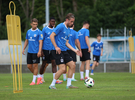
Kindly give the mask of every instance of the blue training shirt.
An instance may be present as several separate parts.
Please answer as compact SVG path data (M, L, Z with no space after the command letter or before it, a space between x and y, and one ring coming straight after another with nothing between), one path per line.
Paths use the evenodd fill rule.
M85 38L87 36L89 36L89 30L84 28L83 28L78 31L78 35L81 47L81 49L88 49L88 47L86 43Z
M38 53L39 49L39 40L43 40L43 36L42 31L37 28L36 30L29 29L26 34L26 39L28 39L28 53Z
M44 27L42 31L43 35L43 45L42 49L45 50L52 50L54 47L50 39L50 36L54 29L55 28L50 28L47 26L45 27Z
M101 52L101 48L103 48L103 42L101 41L102 42L94 41L91 45L91 47L94 47L93 54L93 55L100 56Z
M75 30L71 29L70 30L69 43L74 49L76 49L75 42L76 39L78 39L78 34ZM70 50L68 47L67 50Z
M69 38L70 33L70 29L69 27L68 29L64 23L61 23L58 25L57 26L54 30L53 32L56 34L55 39L57 45L61 50L62 51L66 51L66 49L67 51L66 42ZM55 48L54 49L55 51Z

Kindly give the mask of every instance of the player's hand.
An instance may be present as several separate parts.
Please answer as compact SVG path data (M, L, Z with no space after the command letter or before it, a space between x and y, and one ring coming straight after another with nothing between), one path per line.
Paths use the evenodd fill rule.
M75 52L78 56L82 56L81 55L79 50L75 50Z
M91 48L88 48L88 52L90 53L91 52Z
M25 52L24 54L25 50L24 51L23 49L22 54L25 55Z
M80 57L82 57L82 51L80 51Z
M103 56L102 52L101 55L102 56Z
M56 49L56 54L60 54L61 53L61 49L58 47L54 48Z
M41 57L41 52L38 52L37 55L38 58Z
M41 57L43 57L44 56L43 49L41 52Z

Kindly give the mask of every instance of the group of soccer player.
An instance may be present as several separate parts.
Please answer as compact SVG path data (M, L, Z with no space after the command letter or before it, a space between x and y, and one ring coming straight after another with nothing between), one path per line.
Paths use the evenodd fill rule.
M84 80L84 67L86 63L86 67L85 78L86 80L89 76L90 64L91 56L90 58L91 47L94 47L93 54L93 62L91 71L91 75L93 75L94 70L95 66L99 66L100 54L102 57L103 53L103 44L101 41L101 36L99 33L97 36L97 41L93 42L91 46L90 47L89 38L89 30L88 30L90 25L89 22L85 21L83 23L83 27L77 33L74 29L73 31L75 18L72 13L67 13L66 17L64 22L59 24L58 24L55 29L55 18L51 17L48 26L44 27L42 31L41 31L37 28L38 24L38 20L35 18L32 19L31 24L32 28L27 31L26 35L26 39L24 45L23 52L22 52L25 56L24 52L28 44L27 62L27 66L29 69L33 74L33 79L30 85L35 85L36 80L37 78L37 85L43 82L44 82L44 78L43 78L45 70L49 63L53 64L52 65L53 80L49 87L49 89L56 89L55 84L59 83L63 82L59 80L59 77L63 74L64 81L67 81L67 85L66 88L79 88L77 87L72 85L70 81L77 81L75 78L75 70L77 58L76 60L76 54L81 57L80 58L81 63L80 70L80 76L81 76L80 80ZM40 68L39 75L38 72L38 63L40 63L40 57L42 57L42 64ZM68 78L66 78L66 71L68 65L68 74ZM59 68L59 70L57 70L57 65ZM75 48L77 47L78 49Z

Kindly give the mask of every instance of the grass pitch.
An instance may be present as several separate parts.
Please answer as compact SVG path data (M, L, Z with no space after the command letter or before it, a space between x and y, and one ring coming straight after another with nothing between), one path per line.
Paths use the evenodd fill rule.
M92 77L94 79L95 83L94 87L90 88L86 88L83 81L80 81L80 74L78 73L77 72L75 76L78 81L76 82L72 82L72 84L79 87L79 89L66 89L66 82L64 82L61 84L56 84L56 86L57 90L52 90L48 89L49 86L52 80L52 73L45 73L44 76L46 82L43 84L39 85L29 86L29 85L32 80L32 74L30 73L26 73L28 74L23 73L23 93L13 93L12 84L12 74L0 74L0 100L86 100L84 99L91 100L89 99L94 100L135 100L135 74L127 73L95 73L95 75L90 77ZM62 80L62 77L59 78Z

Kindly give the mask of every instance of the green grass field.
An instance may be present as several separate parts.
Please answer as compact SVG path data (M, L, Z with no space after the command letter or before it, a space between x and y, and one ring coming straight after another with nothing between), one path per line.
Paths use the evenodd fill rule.
M85 100L83 99L92 100L135 100L135 74L127 73L95 73L95 75L91 77L94 79L95 83L94 87L90 88L86 88L86 87L84 84L84 82L79 80L80 76L80 74L78 73L76 73L76 79L79 81L75 82L72 82L72 84L79 87L79 89L66 89L66 82L61 83L63 84L56 84L57 90L52 90L48 89L48 87L50 84L52 80L52 73L45 73L44 76L46 81L44 84L32 86L29 86L30 81L31 83L32 78L32 74L28 73L30 74L23 74L23 93L18 93L14 94L13 92L12 85L12 74L0 74L0 100L58 100ZM62 77L59 78L62 79Z

